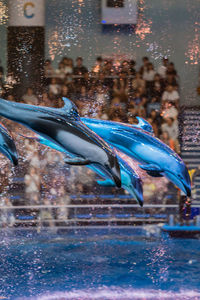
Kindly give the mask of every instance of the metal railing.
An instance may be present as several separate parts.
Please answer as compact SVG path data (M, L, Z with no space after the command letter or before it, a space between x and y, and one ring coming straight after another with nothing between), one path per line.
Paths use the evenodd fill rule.
M130 226L150 224L166 223L170 214L178 215L178 205L174 204L147 204L142 208L135 204L75 204L77 205L70 204L66 205L36 205L26 206L22 205L18 206L0 206L0 226L3 227L10 226L8 227L31 226L40 227L44 226L57 227L97 226L101 225Z
M109 225L118 226L129 226L164 223L168 222L169 216L173 215L175 220L179 220L179 205L175 204L145 204L143 208L142 208L137 204L68 204L66 205L33 205L27 206L23 205L15 206L0 206L0 227L22 227L29 226L40 227L44 226L57 227L68 227ZM191 208L199 209L198 214L200 214L200 204L192 204Z

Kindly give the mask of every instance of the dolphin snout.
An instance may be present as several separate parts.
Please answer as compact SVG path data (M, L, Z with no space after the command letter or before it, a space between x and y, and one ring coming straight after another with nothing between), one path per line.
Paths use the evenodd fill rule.
M184 194L189 197L191 196L191 183L188 171L186 167L185 166L177 173L178 172L171 173L173 172L165 171L165 173L166 177L170 180L180 189L181 189Z
M184 180L182 180L182 186L183 184L184 193L188 196L186 197L191 197L191 185L189 181L189 183Z
M191 197L191 188L190 188L186 186L185 187L187 196L190 197Z
M185 167L185 163L182 167L182 171L180 175L179 174L182 183L184 187L185 191L185 194L189 197L191 197L191 182L188 170L186 166Z

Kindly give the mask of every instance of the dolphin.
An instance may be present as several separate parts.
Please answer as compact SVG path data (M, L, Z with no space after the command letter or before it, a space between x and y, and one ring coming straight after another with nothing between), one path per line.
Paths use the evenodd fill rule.
M73 165L84 165L91 164L96 165L114 181L117 187L121 187L120 167L116 155L106 142L82 123L75 106L70 100L65 101L65 105L61 109L39 106L30 105L21 103L11 102L0 98L0 115L25 126L52 142L63 148L63 149L72 154L73 157L68 159L67 163Z
M142 182L140 177L134 169L128 163L125 159L123 154L115 149L114 150L116 153L120 166L121 180L121 184L122 188L128 191L134 199L136 199L140 206L142 207L143 205L143 193ZM20 134L22 137L30 139L35 140L40 143L60 152L64 153L66 155L71 157L71 154L68 152L63 150L63 148L52 142L42 137L43 136L31 137ZM103 180L97 180L97 183L102 186L116 186L114 181L103 172L102 171L98 166L88 165L85 166L87 167L96 173L101 177L105 179ZM68 157L64 158L64 160L67 164L68 160Z
M0 152L10 160L15 166L18 165L18 156L14 140L13 139L9 133L6 127L4 127L1 123L0 125Z
M191 184L188 171L182 159L170 148L160 140L152 135L152 131L150 127L145 130L138 127L138 128L132 125L116 122L85 118L81 118L85 125L102 137L106 141L121 151L140 163L140 167L150 175L156 177L160 177L165 176L184 192L183 193L189 197L191 196Z

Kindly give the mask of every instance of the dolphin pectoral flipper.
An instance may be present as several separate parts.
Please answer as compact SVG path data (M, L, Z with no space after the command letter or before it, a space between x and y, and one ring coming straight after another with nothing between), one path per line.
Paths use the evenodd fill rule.
M116 186L114 182L110 179L105 179L107 180L97 180L97 183L101 186L108 186L112 187Z
M91 163L90 161L81 157L75 157L71 158L65 157L64 160L65 163L71 165L87 165Z
M151 176L152 177L163 177L163 175L157 171L147 171L147 174Z
M157 166L152 164L149 165L139 165L139 167L147 172L147 174L153 177L163 177L163 175L161 173L164 171Z

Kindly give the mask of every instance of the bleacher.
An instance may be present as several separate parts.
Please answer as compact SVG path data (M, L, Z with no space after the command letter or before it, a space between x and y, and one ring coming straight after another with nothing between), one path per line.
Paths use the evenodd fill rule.
M200 199L200 171L196 170L200 167L200 108L185 108L181 114L182 128L181 132L182 136L181 151L182 157L184 161L189 169L190 170L195 169L196 171L194 177L193 186L192 190L194 190L192 194L193 200L198 202Z

